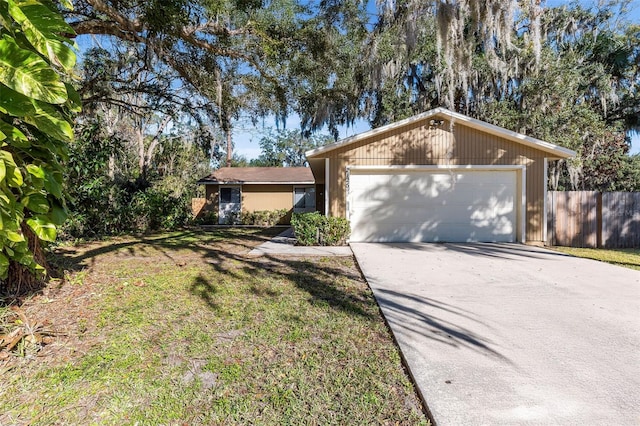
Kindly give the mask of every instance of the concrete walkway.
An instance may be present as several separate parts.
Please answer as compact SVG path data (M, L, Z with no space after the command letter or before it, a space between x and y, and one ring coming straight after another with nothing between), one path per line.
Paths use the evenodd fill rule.
M255 248L248 253L249 256L276 255L287 256L352 256L353 254L349 246L295 246L296 240L292 228L289 228L277 236Z
M437 425L640 425L640 272L591 260L576 258L534 247L510 244L356 244L350 245L398 343L412 375Z

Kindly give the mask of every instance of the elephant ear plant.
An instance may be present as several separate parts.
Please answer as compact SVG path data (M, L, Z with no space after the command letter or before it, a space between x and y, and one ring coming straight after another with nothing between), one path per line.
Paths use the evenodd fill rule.
M46 266L41 243L55 241L57 227L63 223L66 217L62 180L63 164L67 155L67 145L73 140L72 115L80 110L79 97L67 80L72 73L76 58L74 51L73 30L63 19L57 7L73 8L69 0L62 0L60 7L48 0L0 0L0 293L16 295L43 280Z

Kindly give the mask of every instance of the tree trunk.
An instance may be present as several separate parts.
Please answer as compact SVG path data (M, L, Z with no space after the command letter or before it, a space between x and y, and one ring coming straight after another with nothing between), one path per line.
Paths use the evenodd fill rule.
M45 253L41 245L40 241L24 221L21 226L23 234L27 240L30 251L34 254L35 261L39 264L45 267L46 275L37 275L19 263L11 261L9 267L8 277L4 280L0 280L0 295L6 295L10 297L19 297L29 293L35 292L43 288L50 273L50 269L46 259Z
M231 167L232 163L232 152L233 148L231 131L229 127L226 131L227 146L226 159L226 165L227 167Z
M146 179L146 168L145 163L146 155L145 157L144 136L143 129L140 127L135 130L136 137L136 141L138 146L138 152L139 172L142 179Z

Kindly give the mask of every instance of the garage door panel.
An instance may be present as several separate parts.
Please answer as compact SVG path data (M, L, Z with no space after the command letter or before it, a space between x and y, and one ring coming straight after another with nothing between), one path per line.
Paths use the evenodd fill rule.
M437 224L430 222L419 224L409 224L385 223L370 227L364 226L357 229L352 236L352 241L385 242L460 242L493 241L513 242L514 240L506 235L511 235L509 223L503 229L503 233L486 228L479 228L470 232L464 223L459 223ZM443 225L448 227L445 232Z
M516 231L516 171L468 171L446 172L438 171L398 172L352 173L350 177L349 211L352 228L351 241L497 241L508 242L515 241Z
M474 206L464 205L446 205L447 209L433 209L425 210L423 206L417 205L406 205L401 208L390 207L376 204L365 207L355 208L350 220L359 223L363 221L372 219L376 222L397 223L416 223L424 220L428 218L429 222L434 222L442 224L453 223L461 223L466 225L479 224L484 224L488 221L494 221L503 216L509 216L513 213L512 206L504 204ZM414 210L423 210L422 214L418 216Z

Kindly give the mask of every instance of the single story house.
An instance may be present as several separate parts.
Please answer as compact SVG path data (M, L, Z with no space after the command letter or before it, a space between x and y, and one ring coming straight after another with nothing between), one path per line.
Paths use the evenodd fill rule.
M574 151L441 108L435 109L310 151L306 153L319 192L323 193L321 210L327 215L346 217L350 221L352 230L350 242L514 242L543 243L547 238L546 220L547 166L549 160L564 159L575 155Z
M217 170L210 175L199 180L198 183L205 185L206 201L205 210L218 212L218 220L220 224L232 223L245 211L250 212L254 211L286 209L288 213L280 223L289 223L292 212L307 212L316 210L316 200L317 194L313 175L310 169L306 167L225 167Z

